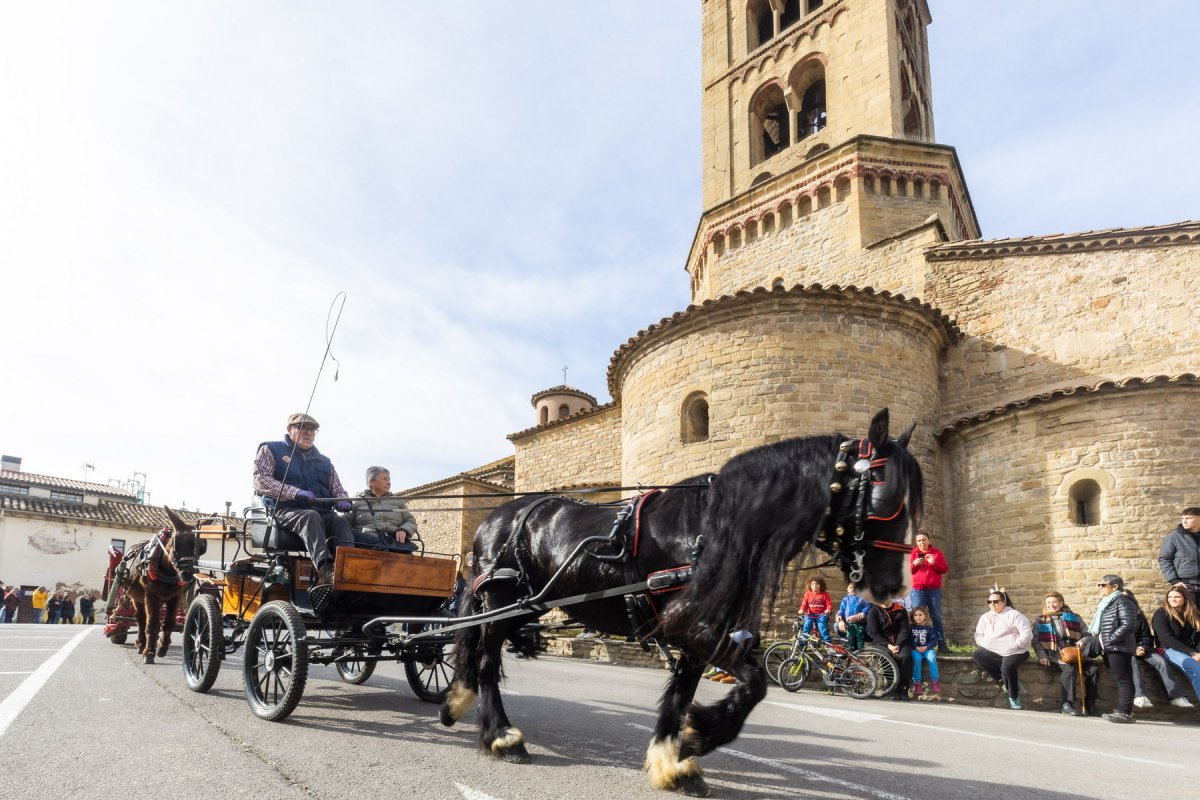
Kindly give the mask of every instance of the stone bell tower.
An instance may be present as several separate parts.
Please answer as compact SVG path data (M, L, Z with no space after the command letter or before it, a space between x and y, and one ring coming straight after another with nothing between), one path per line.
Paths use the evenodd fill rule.
M814 283L867 285L920 296L924 289L923 267L895 253L889 241L937 218L940 241L979 237L978 225L954 150L935 143L926 28L932 21L926 0L703 0L703 215L687 261L693 303L752 288Z

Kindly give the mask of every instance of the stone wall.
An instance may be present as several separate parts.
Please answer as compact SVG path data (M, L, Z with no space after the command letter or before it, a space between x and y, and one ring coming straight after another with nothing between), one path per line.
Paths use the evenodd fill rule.
M516 448L516 491L536 491L567 486L578 486L592 484L620 485L620 437L622 409L614 405L595 412L546 427L510 436Z
M944 435L942 467L949 490L947 532L939 541L952 565L945 598L947 624L957 640L967 640L985 606L986 593L995 581L1008 589L1021 613L1040 612L1042 594L1051 588L1062 592L1069 604L1088 619L1097 601L1095 579L1109 572L1122 574L1148 614L1161 602L1165 586L1156 563L1163 534L1177 524L1180 508L1200 502L1193 470L1179 466L1194 463L1200 448L1200 386L1149 387L1097 394L1079 394L1013 411ZM1071 487L1082 481L1094 481L1100 489L1098 524L1075 524Z
M1095 384L1101 380L1199 371L1200 327L1196 321L1195 298L1200 295L1200 246L1190 245L1133 249L1098 249L1099 236L1071 251L989 258L933 259L926 299L956 319L968 337L947 353L941 414L947 421L1052 389Z
M422 490L421 494L453 495L443 499L410 499L406 501L412 509L418 523L418 530L428 554L459 555L462 564L467 564L475 532L494 507L507 499L481 496L498 491L498 487L464 480L428 487Z

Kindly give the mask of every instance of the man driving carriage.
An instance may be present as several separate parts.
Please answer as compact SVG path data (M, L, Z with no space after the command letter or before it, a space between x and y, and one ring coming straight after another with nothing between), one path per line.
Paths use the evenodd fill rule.
M255 460L252 486L278 524L299 536L305 543L318 575L318 584L333 584L334 551L341 544L354 545L354 538L350 523L334 511L350 511L351 503L331 461L313 446L319 423L306 413L289 415L284 440L260 443ZM339 498L334 502L322 501L317 499Z

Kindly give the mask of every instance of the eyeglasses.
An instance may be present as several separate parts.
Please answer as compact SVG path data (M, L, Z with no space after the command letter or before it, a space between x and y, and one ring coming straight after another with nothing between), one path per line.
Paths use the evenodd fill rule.
M293 425L294 426L289 426L290 429L297 430L301 432L310 432L315 434L319 429L313 427Z
M1105 582L1099 582L1095 585L1099 588L1104 588L1111 585Z
M1001 599L991 600L990 599L986 602L990 605L997 605L1002 604L1005 602Z

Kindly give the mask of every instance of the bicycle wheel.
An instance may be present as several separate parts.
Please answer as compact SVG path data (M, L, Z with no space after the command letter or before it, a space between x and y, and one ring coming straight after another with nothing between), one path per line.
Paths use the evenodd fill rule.
M800 690L808 679L811 669L811 664L807 659L792 657L785 660L780 666L779 673L781 687L790 692L795 692Z
M761 658L761 662L767 673L770 680L780 685L780 668L783 663L791 655L792 647L792 642L779 642L768 647Z
M899 675L899 664L888 652L872 647L866 647L854 654L856 658L862 662L876 674L876 687L874 696L880 698L888 696L897 686Z
M865 699L872 696L876 690L876 674L864 664L851 662L841 668L837 681L838 687L848 696L855 699Z

